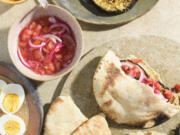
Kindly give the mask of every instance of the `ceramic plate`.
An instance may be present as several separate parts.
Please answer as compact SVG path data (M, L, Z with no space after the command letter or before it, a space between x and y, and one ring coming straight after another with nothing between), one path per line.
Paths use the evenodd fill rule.
M17 71L12 65L4 63L5 62L0 62L0 79L5 81L8 83L16 83L21 84L24 88L26 95L25 101L21 108L15 115L16 115L22 118L24 121L25 122L27 131L26 131L25 135L40 135L41 130L43 121L43 109L40 101L38 92L36 90L32 85L29 80L28 80ZM0 111L0 115L3 115L2 111L1 113Z
M110 14L105 12L96 6L92 1L93 0L52 0L54 3L63 7L70 11L72 14L80 20L86 22L96 24L104 24L108 25L117 24L123 24L131 21L144 14L148 11L156 4L158 0L137 0L137 2L126 12L118 14Z
M61 95L71 95L71 96L76 104L81 110L85 116L90 117L101 112L95 99L93 92L93 76L95 72L97 66L100 59L107 51L109 49L113 50L116 53L122 58L126 58L128 55L133 54L138 57L142 58L150 64L152 68L160 74L163 81L167 86L172 87L176 84L180 82L180 44L170 40L164 38L151 36L141 36L139 37L128 37L115 40L102 45L100 48L96 48L83 58L80 63L73 71L68 78L62 90ZM176 128L180 122L180 114L177 114L176 116L165 122L161 124L150 129L150 130L154 130L167 133L172 130ZM141 129L137 129L119 125L110 120L108 120L109 125L113 135L124 135L128 132L134 132Z

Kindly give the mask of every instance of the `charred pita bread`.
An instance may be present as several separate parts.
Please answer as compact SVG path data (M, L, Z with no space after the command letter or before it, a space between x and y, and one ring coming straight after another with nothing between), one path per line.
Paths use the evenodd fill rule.
M99 115L97 115L91 118L80 126L80 127L75 130L73 134L72 132L72 135L111 135L111 132L106 121L104 116L101 114Z
M84 122L88 119L83 115L79 109L74 103L71 98L72 97L66 96L60 96L53 102L49 110L46 118L44 135L69 135L78 127Z
M127 135L168 135L164 133L160 133L155 131L149 131L147 132L143 132L131 133Z
M119 57L115 55L113 51L108 51L106 55L101 59L95 73L93 80L93 84L94 94L98 103L100 107L108 117L112 119L119 124L123 124L143 127L144 128L152 127L173 116L179 112L179 107L173 105L166 101L162 100L162 97L154 93L153 88L148 85L142 83L126 75L121 68L121 63Z

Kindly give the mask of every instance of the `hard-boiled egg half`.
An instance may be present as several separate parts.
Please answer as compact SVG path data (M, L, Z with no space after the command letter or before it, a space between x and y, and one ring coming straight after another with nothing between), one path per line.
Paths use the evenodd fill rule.
M13 115L9 114L11 115L3 115L0 119L0 134L3 135L23 135L25 133L26 129L25 123L24 122L20 117Z
M24 90L22 86L18 84L8 84L5 88L5 89L2 93L2 95L0 101L0 106L3 112L7 114L11 114L15 113L20 109L23 104L25 97L25 95Z

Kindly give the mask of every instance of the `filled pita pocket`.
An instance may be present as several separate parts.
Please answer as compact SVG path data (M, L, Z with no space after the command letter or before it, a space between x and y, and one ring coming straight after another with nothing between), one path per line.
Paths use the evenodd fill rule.
M75 132L71 134L73 135L111 135L111 132L106 121L104 116L102 115L104 114L100 114L95 116L94 116L84 123L74 131Z
M161 123L165 120L170 118L179 112L179 106L176 106L170 103L170 101L173 96L173 92L162 85L161 80L158 74L144 62L139 59L133 59L132 61L128 60L121 60L113 51L108 51L105 55L100 61L95 73L93 80L93 84L94 94L97 102L102 110L108 117L112 119L116 122L120 124L124 124L134 126L138 126L144 128L149 128ZM141 62L141 66L137 64Z
M81 113L81 112L77 106L75 105L70 96L60 96L53 102L49 110L46 118L45 125L44 135L69 135L84 122L88 119Z

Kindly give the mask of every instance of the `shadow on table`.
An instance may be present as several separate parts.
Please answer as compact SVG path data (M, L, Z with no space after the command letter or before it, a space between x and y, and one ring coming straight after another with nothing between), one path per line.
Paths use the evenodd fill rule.
M8 10L12 7L14 6L12 5L1 2L0 3L0 14L2 14Z
M85 66L73 80L72 85L70 87L71 91L71 95L75 104L79 107L83 114L87 117L92 117L92 116L97 114L101 112L97 103L95 99L95 97L93 93L93 79L94 73L100 59L100 57L97 57L92 60L86 65Z
M8 40L7 42L8 37L8 33L9 29L3 29L1 30L0 31L0 55L1 53L0 61L4 61L10 63L11 63L11 61L8 50Z
M67 79L69 74L68 74L64 76L60 81L54 93L50 103L45 104L43 107L44 111L44 114L45 118L44 116L44 120L45 122L46 114L47 114L50 107L50 106L57 97L60 96L61 92L65 82ZM44 131L44 124L43 126L42 135ZM39 82L37 83L41 83L43 82Z
M46 104L44 106L44 110L45 116L50 106L50 105L59 95L60 97L61 92L65 82L66 81L69 74L68 74L64 76L60 81L57 87L56 88L56 89L51 100L51 103ZM40 83L40 82L39 81L39 83ZM41 81L41 83L42 83L42 82Z
M106 31L117 28L118 27L122 26L126 24L128 23L126 23L118 25L109 25L95 24L87 23L79 20L79 22L81 26L82 29L88 31Z

